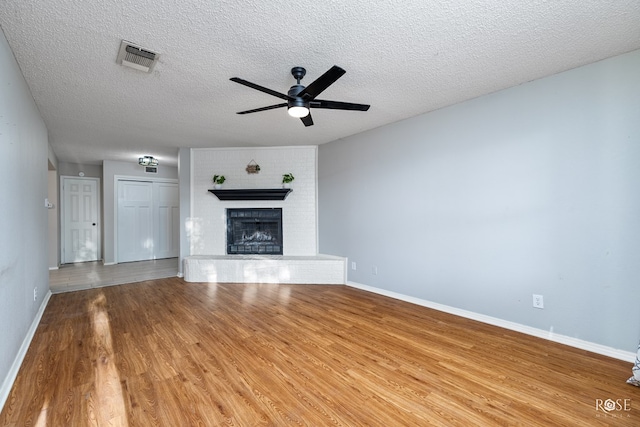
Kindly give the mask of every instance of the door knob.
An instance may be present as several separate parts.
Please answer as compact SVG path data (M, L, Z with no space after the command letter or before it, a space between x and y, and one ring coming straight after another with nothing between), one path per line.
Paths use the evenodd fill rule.
M96 223L92 223L93 226L96 226Z

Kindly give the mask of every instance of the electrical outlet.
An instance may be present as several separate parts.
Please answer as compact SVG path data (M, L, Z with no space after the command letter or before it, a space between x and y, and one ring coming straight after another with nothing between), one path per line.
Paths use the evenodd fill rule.
M36 301L37 299L37 287L34 287L33 296L33 300Z
M352 261L351 264L351 269L355 271L356 270L357 270L356 262L354 261Z
M535 308L542 309L544 308L544 304L543 297L544 296L540 295L533 294L533 307Z
M378 271L377 266L373 266L372 269L372 273L373 275L377 275L378 273Z

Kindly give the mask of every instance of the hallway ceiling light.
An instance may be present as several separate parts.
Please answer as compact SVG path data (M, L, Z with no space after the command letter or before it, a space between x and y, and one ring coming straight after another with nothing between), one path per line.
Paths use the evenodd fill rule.
M158 159L155 158L151 156L144 156L139 158L139 165L146 166L157 166L158 164Z

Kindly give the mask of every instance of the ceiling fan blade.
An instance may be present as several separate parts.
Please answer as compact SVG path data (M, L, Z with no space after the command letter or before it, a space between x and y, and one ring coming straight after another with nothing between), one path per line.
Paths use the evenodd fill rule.
M286 100L293 99L287 95L267 88L245 80L235 77L229 79L232 81L246 86L277 97Z
M278 104L259 108L255 109L238 112L235 114L246 114L258 112L265 111L277 108L285 107L289 104L285 103L280 103L282 104Z
M301 120L306 127L311 126L314 124L311 116L311 114L310 112L307 116L303 117L301 117Z
M347 72L343 69L335 65L309 85L298 94L298 96L306 100L312 100Z
M344 110L363 111L367 111L370 107L370 105L362 104L350 103L337 101L325 100L315 100L310 102L310 108L333 109Z

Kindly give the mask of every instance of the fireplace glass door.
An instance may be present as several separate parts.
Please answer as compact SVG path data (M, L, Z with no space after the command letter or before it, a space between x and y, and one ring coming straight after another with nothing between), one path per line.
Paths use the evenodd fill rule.
M282 239L282 208L244 208L242 209L227 209L227 254L283 254Z

